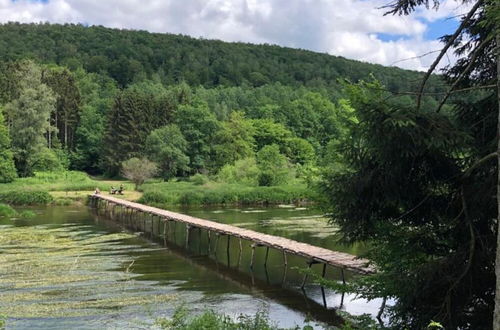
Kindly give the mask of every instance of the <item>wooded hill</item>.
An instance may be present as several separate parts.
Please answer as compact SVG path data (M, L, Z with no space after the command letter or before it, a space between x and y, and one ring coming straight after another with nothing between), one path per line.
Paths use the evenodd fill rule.
M162 177L189 176L198 173L217 175L226 167L224 177L251 177L255 185L255 168L276 168L261 176L261 184L271 185L286 181L286 173L304 178L326 164L335 163L336 146L355 116L343 93L343 81L379 80L381 89L404 94L415 90L422 73L385 67L307 51L267 45L256 45L196 39L184 36L74 25L28 24L9 23L0 26L0 106L7 124L18 175L27 176L36 171L56 169L61 167L95 173L119 174L123 162L134 157L144 157L159 163ZM442 91L443 83L439 76L433 76L428 92ZM398 98L404 104L411 104L413 95L409 93ZM423 100L431 105L437 102L431 95ZM244 173L236 174L239 165ZM265 163L271 159L275 165Z
M285 85L304 85L312 87L337 86L337 79L344 78L354 82L366 78L371 74L393 92L413 91L421 76L418 72L404 70L394 67L386 67L314 52L271 45L257 45L242 43L231 43L214 40L195 39L187 36L105 28L101 26L86 27L82 25L67 24L63 25L8 23L0 26L0 60L4 61L28 58L44 63L54 63L74 69L81 66L88 72L105 73L117 81L118 85L123 87L134 81L158 77L163 84L173 84L183 81L192 86L202 85L208 88L220 85L229 86L259 86L277 81ZM435 77L433 83L429 84L429 92L435 92L440 84Z

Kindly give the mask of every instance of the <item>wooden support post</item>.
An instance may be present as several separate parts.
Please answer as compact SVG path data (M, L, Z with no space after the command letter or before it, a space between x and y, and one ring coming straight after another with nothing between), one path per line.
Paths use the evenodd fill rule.
M241 263L242 255L242 241L240 237L239 239L239 253L237 267L238 269Z
M286 252L284 249L283 251L284 265L284 269L282 281L282 284L283 286L286 280L287 272L287 257Z
M162 227L164 227L163 230L163 235L164 237L168 237L167 225L168 221L168 220L164 218L163 221L164 226Z
M174 224L173 235L174 243L176 240L176 233L177 221L174 220L173 224Z
M227 250L226 248L227 256L227 264L229 268L230 266L230 237L231 237L228 233L227 238Z
M254 270L253 269L254 261L255 254L255 251L256 245L254 244L251 245L252 251L251 258L250 269Z
M189 239L190 231L191 227L188 225L186 225L186 248L188 248L189 244Z
M208 228L207 232L208 248L208 253L210 256L211 248L211 232Z
M307 272L304 276L301 286L301 289L303 289L307 280L308 276L308 274ZM312 264L315 262L311 261L308 264L308 270L310 270L312 266Z
M214 251L214 255L217 256L218 245L220 234L218 233L216 233L216 241Z
M265 257L264 266L267 267L267 263L269 251L269 246L267 246L266 249L266 253Z
M155 227L155 216L152 212L151 215L151 238L155 237L154 236L155 230L154 225Z
M327 304L325 290L323 284L321 287L321 290L323 302L324 307L327 308ZM326 273L326 268L327 264L325 262L323 265L322 273L322 277L324 280Z

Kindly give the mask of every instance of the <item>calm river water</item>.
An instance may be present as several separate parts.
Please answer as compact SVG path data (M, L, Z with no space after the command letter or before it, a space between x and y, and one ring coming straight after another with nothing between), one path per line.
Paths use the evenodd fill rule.
M249 269L251 249L248 242L243 241L243 254L239 254L239 243L237 239L230 240L227 254L227 238L221 236L216 250L213 235L209 252L207 232L192 230L187 248L185 227L179 225L172 229L167 240L149 237L126 229L85 207L49 207L32 209L38 216L29 220L0 218L0 315L7 315L7 328L18 329L30 328L43 329L113 329L120 328L145 329L154 328L155 319L169 316L182 305L195 313L210 309L236 317L241 314L253 314L262 310L281 327L292 327L307 324L319 329L338 324L337 308L356 314L375 314L381 302L358 300L326 290L323 296L321 288L309 282L304 291L299 288L303 277L296 268L305 268L305 259L289 255L286 273L281 252L270 250L268 264L264 266L265 248L257 248L254 270ZM285 237L332 249L356 254L363 250L362 246L341 246L336 243L336 233L319 211L313 209L285 206L272 208L182 208L173 210L199 217ZM327 278L340 280L340 270L327 267ZM322 267L314 264L313 269L319 273Z

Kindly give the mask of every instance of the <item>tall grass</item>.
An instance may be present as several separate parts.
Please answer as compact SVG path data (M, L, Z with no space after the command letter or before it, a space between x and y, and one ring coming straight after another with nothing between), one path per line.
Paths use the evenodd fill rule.
M0 192L0 202L12 205L45 205L51 203L53 200L52 196L46 191L9 191L5 192Z
M238 184L217 183L211 182L200 186L189 182L166 182L162 183L147 184L143 186L144 193L139 202L156 206L167 205L219 205L228 204L251 205L259 204L263 205L287 203L301 203L307 201L312 201L316 199L316 193L303 184L287 185L268 187L249 186Z
M36 172L34 177L20 178L15 180L11 183L3 184L0 185L0 191L11 191L15 190L32 191L38 190L47 191L78 191L93 190L97 187L107 190L109 187L101 182L91 179L86 173L75 171L63 171L59 172Z
M242 315L235 320L224 314L215 312L210 310L196 316L191 316L185 308L181 308L176 311L171 319L158 318L154 324L162 329L193 330L203 329L212 330L217 330L221 329L228 330L275 330L284 329L278 327L275 323L271 321L265 312L257 312L254 316Z

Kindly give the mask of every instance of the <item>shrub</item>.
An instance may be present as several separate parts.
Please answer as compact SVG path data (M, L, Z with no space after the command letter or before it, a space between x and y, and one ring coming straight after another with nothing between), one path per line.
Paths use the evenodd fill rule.
M8 192L4 192L0 193L0 202L9 204L14 205L45 205L50 203L53 201L53 197L49 193L45 191L12 191Z
M257 154L257 166L260 171L258 181L260 186L273 186L285 183L287 179L291 177L288 161L285 156L280 153L278 144L264 146Z
M36 213L30 210L25 210L21 212L20 211L19 216L24 219L28 219L32 218L36 216Z
M129 179L134 182L135 186L135 190L137 190L139 186L143 184L145 180L146 180L154 176L158 168L156 163L152 162L145 158L140 159L138 158L132 158L128 160L121 163L123 176Z
M155 325L163 329L193 330L200 329L211 329L240 330L277 330L281 329L277 325L270 321L266 312L257 312L254 316L245 315L241 315L235 320L224 314L215 312L210 310L195 316L190 316L188 311L184 308L181 308L176 310L176 311L171 319L159 318L156 320Z
M198 173L189 178L189 182L191 182L196 185L202 185L210 181L207 176L199 173Z
M0 216L7 217L12 217L17 215L17 213L11 206L4 204L0 204Z
M259 174L259 170L257 166L256 161L254 157L250 157L243 159L238 160L233 164L227 164L223 166L217 175L217 179L219 182L232 183L244 184L250 186L256 186L258 183L257 179Z
M38 152L31 157L30 156L31 171L51 171L55 172L64 170L64 166L62 165L57 153L53 150L46 148L45 147L42 151Z

